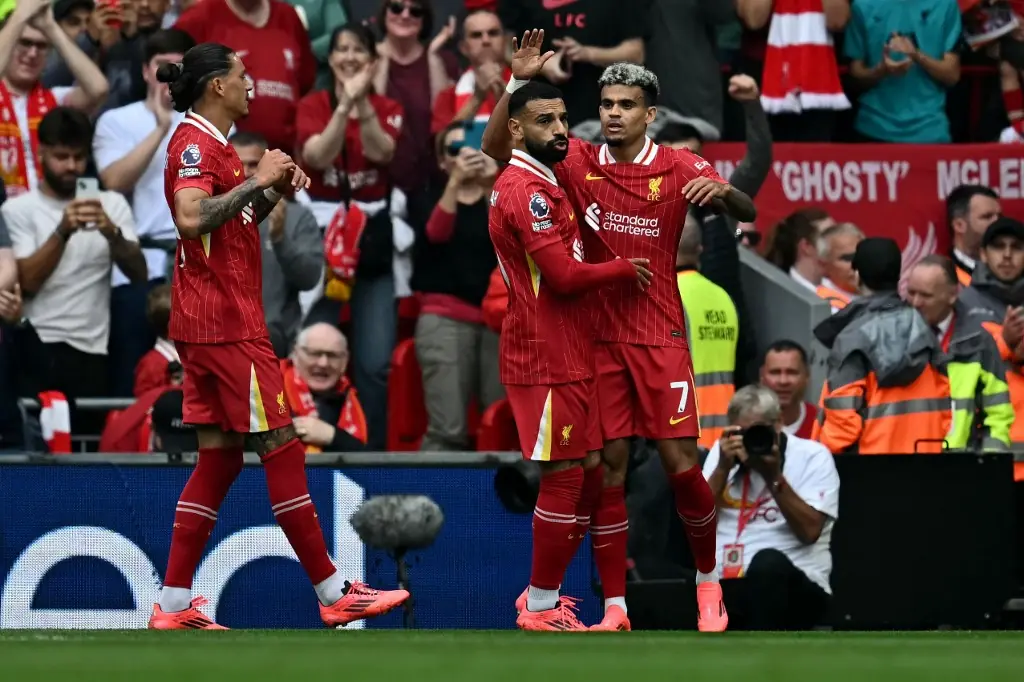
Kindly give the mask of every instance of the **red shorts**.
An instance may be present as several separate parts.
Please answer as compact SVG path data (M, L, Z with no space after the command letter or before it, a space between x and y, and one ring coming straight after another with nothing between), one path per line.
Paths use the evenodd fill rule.
M697 438L700 434L691 356L687 348L647 346L600 342L595 344L594 360L598 383L599 406L603 436L607 440L637 436L657 440L677 438Z
M557 461L583 459L588 452L600 450L603 444L600 429L598 409L594 398L593 379L553 385L506 385L505 389L517 427L523 458L538 461Z
M218 344L196 344L179 342L175 344L184 371L183 390L183 422L195 425L214 425L225 431L244 433L261 433L291 424L291 418L285 396L279 362L268 339L260 339Z

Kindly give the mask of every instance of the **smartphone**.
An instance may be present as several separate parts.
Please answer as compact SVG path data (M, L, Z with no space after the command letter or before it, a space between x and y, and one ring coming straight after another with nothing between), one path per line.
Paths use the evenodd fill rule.
M465 130L465 135L462 146L476 150L480 150L482 146L482 140L484 132L486 126L486 122L478 121L475 121L466 123Z
M120 0L98 0L97 4L111 7L112 9L120 9ZM111 29L120 30L123 26L123 21L120 19L110 19L107 24Z
M77 200L96 200L100 199L99 181L95 178L88 178L84 177L77 180L75 198Z

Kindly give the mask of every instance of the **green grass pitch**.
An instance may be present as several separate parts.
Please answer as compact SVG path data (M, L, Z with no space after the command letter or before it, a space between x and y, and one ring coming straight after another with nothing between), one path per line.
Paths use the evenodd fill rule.
M144 631L0 631L0 679L11 682L129 682L223 682L229 680L256 682L344 682L370 680L377 682L581 682L601 681L628 682L901 682L1019 682L1024 679L1024 634L1003 632L746 634L702 635L695 633L522 633L514 631L321 631L148 632Z

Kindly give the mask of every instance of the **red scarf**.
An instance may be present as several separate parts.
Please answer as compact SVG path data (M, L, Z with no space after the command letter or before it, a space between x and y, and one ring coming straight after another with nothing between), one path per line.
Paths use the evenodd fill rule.
M354 202L350 202L350 206L346 207L344 203L340 204L325 232L324 241L324 251L327 267L325 287L325 296L331 300L348 301L350 297L360 253L359 242L367 221L366 215Z
M456 114L473 96L476 89L476 80L474 70L469 68L459 79L454 86L454 110ZM475 116L474 121L486 122L496 105L496 100L493 93L489 93L487 97L482 103ZM511 70L508 66L503 71L503 81L507 82L511 76Z
M836 110L847 109L851 106L841 87L832 38L826 27L822 0L775 0L771 20L763 70L761 103L768 114L800 113L804 110Z
M23 136L27 132L21 130L15 111L13 97L4 81L0 79L0 165L0 176L3 180L9 198L28 191L30 187L26 160L24 152ZM27 116L31 146L36 173L38 179L41 168L38 159L38 127L41 120L47 113L57 107L57 103L51 91L37 83L27 97Z
M345 395L345 402L341 410L336 426L364 444L367 442L367 428L365 416L354 389L343 374L334 390L340 395ZM281 365L286 395L292 415L319 417L313 397L306 382L301 378L290 361L282 360ZM316 454L322 452L321 448L307 444L306 454Z
M69 404L64 394L58 391L42 391L38 396L40 407L39 421L43 438L47 444L49 452L53 454L67 454L71 452L71 441L70 434L71 430Z

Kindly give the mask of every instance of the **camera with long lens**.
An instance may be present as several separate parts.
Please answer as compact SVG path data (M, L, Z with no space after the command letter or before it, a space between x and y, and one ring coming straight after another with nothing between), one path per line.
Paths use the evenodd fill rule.
M776 444L777 440L777 434L775 428L769 425L763 424L754 424L742 431L741 435L744 448L749 457L762 457L771 455Z

